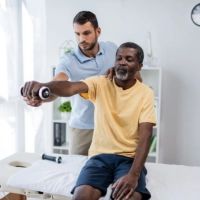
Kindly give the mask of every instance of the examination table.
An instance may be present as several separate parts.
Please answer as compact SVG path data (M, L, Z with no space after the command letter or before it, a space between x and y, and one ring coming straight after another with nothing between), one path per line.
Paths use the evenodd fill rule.
M9 200L24 200L28 197L40 199L70 200L72 196L70 193L76 181L81 169L87 160L87 156L73 155L60 155L62 158L62 163L58 164L54 162L46 160L42 160L40 154L30 153L16 153L0 161L0 192L6 193ZM152 195L151 200L189 200L193 199L196 200L200 199L200 167L192 167L180 165L172 165L152 163L146 163L145 165L148 171L147 178L147 187ZM101 198L101 200L109 200L111 190L109 186L106 196ZM51 155L59 156L55 154ZM4 199L7 200L5 196Z

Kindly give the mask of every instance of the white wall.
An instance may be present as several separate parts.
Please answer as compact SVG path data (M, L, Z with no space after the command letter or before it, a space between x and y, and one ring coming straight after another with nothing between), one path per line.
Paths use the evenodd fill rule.
M191 165L196 165L200 166L200 158L199 154L200 150L199 118L200 108L199 104L200 100L199 89L200 82L198 78L200 71L200 27L195 26L191 21L190 16L191 11L194 6L200 2L197 0L167 0L163 1L157 0L144 0L140 1L134 0L72 0L46 0L47 26L47 66L50 67L58 63L59 59L59 46L67 39L75 39L73 33L72 20L77 13L82 10L88 10L94 12L98 18L99 24L102 29L102 33L100 40L104 41L109 40L114 42L118 45L127 41L131 41L139 44L146 52L146 41L145 36L147 31L150 31L152 35L152 41L153 51L156 52L158 58L157 65L163 68L163 77L161 119L160 162L169 163Z

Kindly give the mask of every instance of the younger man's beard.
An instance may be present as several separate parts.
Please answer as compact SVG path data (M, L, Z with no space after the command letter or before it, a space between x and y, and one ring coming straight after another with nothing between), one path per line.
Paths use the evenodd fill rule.
M97 42L97 37L96 37L95 37L94 41L91 43L86 43L90 45L87 49L81 49L84 51L88 51L93 50ZM81 44L80 42L79 45ZM81 48L80 45L79 47ZM85 43L84 41L83 43ZM96 33L95 35L96 36Z
M79 43L79 48L84 51L88 51L93 49L94 48L96 43L90 43L90 46L86 49L82 49L80 46L81 43ZM89 44L88 42L87 44Z
M118 67L114 68L115 69L116 77L121 80L127 80L128 79L129 71L127 67L116 66ZM119 73L119 71L118 73L119 69L121 69L125 71L125 74L124 75Z

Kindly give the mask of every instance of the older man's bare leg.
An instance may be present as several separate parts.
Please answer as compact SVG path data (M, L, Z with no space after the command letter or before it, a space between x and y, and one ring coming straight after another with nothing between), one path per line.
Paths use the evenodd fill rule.
M101 196L101 191L98 189L92 187L88 185L80 185L82 186L78 186L75 190L72 200L98 200Z
M133 196L128 199L126 199L126 197L122 199L125 200L142 200L142 195L140 193L136 192L134 192Z

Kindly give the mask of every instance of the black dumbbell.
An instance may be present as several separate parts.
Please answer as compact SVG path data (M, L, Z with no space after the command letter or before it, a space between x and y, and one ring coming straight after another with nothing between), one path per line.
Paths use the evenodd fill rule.
M59 164L60 163L62 162L62 158L60 157L48 156L50 155L43 154L42 157L43 160L48 160L53 161Z
M51 93L50 89L47 87L41 87L38 93L38 95L42 100L46 100L50 97ZM22 97L23 95L23 88L22 86L20 93L21 92Z

